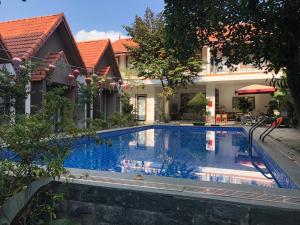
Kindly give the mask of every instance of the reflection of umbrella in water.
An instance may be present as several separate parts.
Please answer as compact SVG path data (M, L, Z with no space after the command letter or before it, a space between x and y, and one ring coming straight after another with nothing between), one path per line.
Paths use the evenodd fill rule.
M239 155L235 156L235 163L237 163L243 166L245 166L249 167L254 168L253 163L253 162L258 166L261 168L266 168L264 164L258 156L252 156L251 158L247 155L243 155L237 154Z

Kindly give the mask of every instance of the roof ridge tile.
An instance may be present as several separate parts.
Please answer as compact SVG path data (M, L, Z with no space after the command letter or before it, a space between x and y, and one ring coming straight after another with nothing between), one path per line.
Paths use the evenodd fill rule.
M0 21L0 24L9 23L17 22L19 21L23 21L37 19L52 17L56 17L55 16L59 17L63 17L64 15L64 13L60 13L58 14L52 14L44 16L38 16L26 18L18 19L4 21Z

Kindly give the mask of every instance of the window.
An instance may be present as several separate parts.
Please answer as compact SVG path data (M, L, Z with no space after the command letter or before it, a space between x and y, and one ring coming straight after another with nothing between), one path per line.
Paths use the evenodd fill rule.
M238 110L239 108L239 99L242 98L247 98L248 100L251 104L251 108L254 109L255 109L255 97L253 96L251 97L233 97L232 100L232 108Z
M137 120L140 121L145 121L146 119L146 110L147 112L146 105L147 103L146 102L147 96L145 95L140 95L136 96L137 115Z
M129 66L129 56L126 55L125 58L125 65L127 69Z

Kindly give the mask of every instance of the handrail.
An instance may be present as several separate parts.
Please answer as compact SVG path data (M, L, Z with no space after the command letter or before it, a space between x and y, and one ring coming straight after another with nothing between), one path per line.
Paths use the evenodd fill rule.
M271 174L273 173L268 172L268 173L262 170L259 166L255 164L255 162L251 159L252 157L250 159L250 160L252 164L265 178L270 179L274 179L273 175ZM270 174L270 176L267 176L267 174Z
M252 146L253 138L253 134L256 128L257 128L264 122L268 119L269 119L269 117L265 117L263 118L254 124L249 130L248 140L249 142L249 155L252 156Z
M269 127L261 134L259 138L264 142L264 140L273 130L277 128L281 125L283 121L283 117L280 117L276 118L273 122L270 127Z

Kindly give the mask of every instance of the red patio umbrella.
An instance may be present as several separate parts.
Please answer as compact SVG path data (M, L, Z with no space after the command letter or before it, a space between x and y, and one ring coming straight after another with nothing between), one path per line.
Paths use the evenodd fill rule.
M234 92L239 95L255 94L259 94L272 93L276 92L277 89L275 87L263 85L250 85L239 89Z

